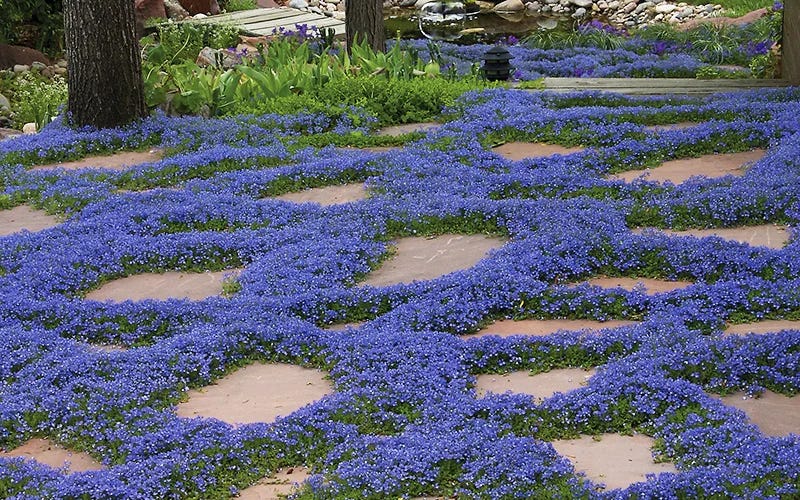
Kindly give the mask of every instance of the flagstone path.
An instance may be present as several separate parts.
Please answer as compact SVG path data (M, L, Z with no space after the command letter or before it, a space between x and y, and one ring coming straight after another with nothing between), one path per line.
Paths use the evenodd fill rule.
M595 277L584 282L592 285L610 289L619 287L632 292L635 288L643 286L646 294L651 295L668 292L685 288L694 284L686 281L666 281L647 278L607 277Z
M376 287L433 279L460 270L470 268L485 257L489 251L499 248L505 243L503 239L478 235L445 234L430 238L416 237L401 238L394 243L397 252L379 268L368 275L362 284Z
M697 122L677 122L679 123L664 124L645 126L645 130L658 132L659 131L681 130L694 127L701 124Z
M775 333L786 330L800 330L800 321L784 320L764 320L759 322L728 325L724 330L724 334L729 335L745 335L751 333L760 334L771 333Z
M552 371L532 375L528 370L513 372L506 374L485 374L476 376L476 392L480 398L490 392L500 394L510 391L516 393L530 394L540 400L546 399L557 393L565 393L584 386L587 380L597 372L593 369L587 370L578 368L555 369Z
M789 242L790 234L788 227L779 225L767 224L762 225L736 227L730 228L694 229L682 231L675 231L667 229L643 228L631 230L637 234L642 234L649 231L654 232L661 232L668 235L681 236L693 236L701 238L705 237L714 236L729 240L748 244L752 246L762 246L775 249L781 249Z
M582 147L565 147L560 145L543 143L513 142L508 142L492 149L491 150L509 160L516 161L534 157L545 157L555 155L566 155L581 152L586 149Z
M599 436L583 436L578 439L558 440L551 443L558 453L570 460L577 471L585 473L588 478L596 483L604 483L606 490L624 488L632 484L646 480L646 475L667 472L678 472L672 463L655 463L652 457L652 448L655 442L652 438L640 434L629 436L614 434L603 434Z
M473 334L463 335L463 339L478 338L493 335L501 337L507 337L518 335L537 337L544 336L560 331L580 331L584 330L595 331L636 324L638 322L622 320L611 320L603 322L598 321L584 320L554 319L550 320L523 320L519 321L509 320L498 321Z
M276 500L284 498L297 490L298 485L306 480L310 474L308 469L304 467L281 468L270 476L261 480L254 485L240 491L236 498L240 500Z
M34 209L26 205L21 205L10 209L0 211L0 236L4 236L26 230L32 232L40 231L46 229L57 226L59 222L56 218L47 214L43 211Z
M325 377L325 372L293 365L277 363L254 363L225 376L212 385L189 392L187 401L177 405L177 416L186 418L199 417L216 418L232 425L262 422L271 423L281 416L287 416L297 410L322 398L333 391L333 386Z
M355 202L361 200L366 199L368 195L364 183L355 183L351 184L329 186L287 193L275 197L273 198L298 203L316 203L323 206L327 206Z
M163 153L159 150L154 149L147 151L131 151L121 152L109 155L95 156L90 156L74 161L54 163L43 165L34 166L29 170L47 170L56 169L75 170L85 168L93 168L113 170L122 170L126 168L140 164L159 161L162 157Z
M379 129L375 134L379 136L396 136L416 132L425 132L433 130L441 126L441 123L429 122L424 122L422 123L413 123L389 126Z
M762 148L751 151L725 154L707 155L696 158L683 159L667 161L654 168L638 170L632 170L609 176L609 179L630 182L642 176L648 181L659 182L670 182L677 185L682 183L694 176L703 176L709 178L717 178L729 175L740 176L744 174L746 165L756 161L763 157L765 152Z
M756 398L747 396L742 391L719 398L727 405L735 407L745 412L750 422L756 425L762 433L768 436L784 436L790 433L800 435L800 396L788 397L768 390Z
M66 465L68 473L98 470L104 469L102 465L89 455L85 453L72 451L50 441L46 439L34 438L24 443L20 446L7 452L0 451L0 457L4 458L19 457L34 460L42 464L55 468L60 468Z
M224 282L237 274L242 270L236 269L222 271L199 273L177 272L153 273L145 273L121 278L107 283L99 288L88 293L85 298L89 300L121 302L128 300L137 301L150 299L157 300L177 299L200 300L221 294Z

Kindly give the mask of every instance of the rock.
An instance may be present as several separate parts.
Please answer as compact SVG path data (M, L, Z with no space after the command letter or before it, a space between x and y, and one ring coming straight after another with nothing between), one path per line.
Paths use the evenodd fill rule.
M576 9L574 13L573 12L572 17L578 19L583 17L586 15L587 11L585 8L581 7L577 9Z
M4 95L0 94L0 111L6 111L10 110L10 106L11 106L10 102Z
M525 6L522 0L505 0L495 6L493 10L495 12L521 12L525 10Z
M37 70L40 71L47 67L48 65L38 61L34 61L31 65L31 69Z
M164 0L164 5L167 17L174 20L182 20L191 16L186 9L184 9L178 0Z
M63 75L67 74L67 68L57 66L53 68L54 73L58 75Z
M673 11L677 9L677 6L673 4L669 4L663 3L656 6L655 10L657 13L666 14L672 13Z
M592 6L592 0L570 0L570 3L575 6L581 8L588 8Z
M44 54L39 51L27 47L15 46L4 44L0 44L0 69L5 69L12 68L16 65L25 65L29 66L34 62L40 62L49 65L50 61Z
M425 4L429 3L435 0L416 0L415 4L414 5L416 9L421 9Z
M409 7L413 6L416 2L416 0L401 0L399 4L400 7Z
M291 8L299 10L303 10L307 9L309 5L307 1L305 0L289 0L287 6Z
M36 123L27 123L23 125L22 132L25 134L32 134L36 133L37 129L37 127Z
M166 18L166 14L164 2L163 0L134 0L134 6L137 22L144 22L144 20L154 18Z
M18 74L23 73L30 71L30 66L27 65L17 64L13 66L13 72Z
M16 136L22 134L19 130L7 128L7 124L3 119L3 126L0 130L0 140L11 137Z
M199 14L214 15L219 13L220 9L217 0L179 0L180 5L192 16Z

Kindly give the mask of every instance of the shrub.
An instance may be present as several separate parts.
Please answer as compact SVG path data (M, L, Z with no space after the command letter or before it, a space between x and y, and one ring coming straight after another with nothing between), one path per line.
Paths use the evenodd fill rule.
M16 126L20 128L26 123L32 122L37 124L37 130L41 128L52 120L58 113L59 109L67 101L67 82L63 78L57 77L51 81L40 77L33 72L23 74L11 81L8 91L12 104L13 118Z

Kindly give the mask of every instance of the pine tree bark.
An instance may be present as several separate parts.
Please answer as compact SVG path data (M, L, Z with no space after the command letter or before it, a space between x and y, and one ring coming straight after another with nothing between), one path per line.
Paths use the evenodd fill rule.
M356 39L361 43L366 39L369 45L374 51L385 52L385 30L383 22L383 0L347 0L345 22L347 44L348 50L352 47Z
M68 66L68 109L73 124L77 126L89 125L100 128L107 128L125 125L148 114L144 99L141 59L135 27L134 4L133 0L64 0L64 16Z

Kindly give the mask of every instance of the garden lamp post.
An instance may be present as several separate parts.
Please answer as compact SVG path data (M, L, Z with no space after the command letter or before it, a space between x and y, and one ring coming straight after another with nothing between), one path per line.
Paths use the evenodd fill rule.
M484 55L484 64L482 70L486 79L490 81L501 81L508 80L511 74L512 68L509 62L511 58L509 51L504 46L496 45L487 51Z

